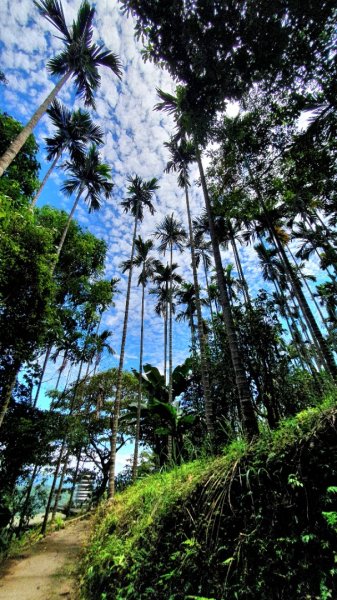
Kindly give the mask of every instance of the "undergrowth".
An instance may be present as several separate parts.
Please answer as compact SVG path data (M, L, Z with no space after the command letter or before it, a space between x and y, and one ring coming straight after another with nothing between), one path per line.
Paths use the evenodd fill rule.
M106 504L97 511L91 539L82 564L82 598L86 600L228 600L269 599L329 600L337 597L337 443L335 399L331 397L318 407L310 408L283 422L275 433L263 432L258 441L251 445L239 440L227 447L222 457L186 464L167 473L147 477L116 496L112 505Z

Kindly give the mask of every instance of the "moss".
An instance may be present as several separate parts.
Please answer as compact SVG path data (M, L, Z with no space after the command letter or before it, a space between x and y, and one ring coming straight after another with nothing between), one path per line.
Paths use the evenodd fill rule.
M82 567L82 595L87 600L184 600L188 598L241 599L266 599L275 598L324 599L336 597L337 532L335 522L337 511L337 438L335 426L336 410L332 396L323 405L309 409L286 421L272 434L265 432L257 442L250 446L240 440L231 444L220 458L190 463L169 472L148 477L117 496L113 503L104 505L97 514L90 543Z

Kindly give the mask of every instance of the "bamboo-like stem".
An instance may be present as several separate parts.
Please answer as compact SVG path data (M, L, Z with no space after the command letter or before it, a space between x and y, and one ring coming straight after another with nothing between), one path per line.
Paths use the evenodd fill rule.
M115 479L117 438L122 389L122 379L124 360L127 331L132 278L135 243L138 222L139 210L140 207L138 202L136 211L132 243L127 289L123 328L120 357L116 385L116 396L113 414L111 418L111 451L110 458L109 481L108 495L110 499L113 498L115 491Z
M62 150L59 150L56 156L52 162L44 177L38 190L36 194L31 203L31 208L33 208L36 204L41 194L50 175L54 169L62 153Z
M132 475L132 480L135 481L137 477L140 434L141 405L142 401L142 381L143 359L144 333L144 315L145 293L145 285L143 282L142 287L141 317L141 325L140 348L139 373L138 386L137 411L136 422L135 443L133 460ZM143 280L144 282L145 261L143 264Z
M224 275L218 241L216 234L210 200L209 196L201 158L200 151L196 144L196 154L209 225L210 235L211 238L221 303L222 307L224 320L229 344L231 356L237 386L239 394L244 430L249 439L253 439L258 433L258 426L248 382L241 358L239 344L234 324L228 295L228 291Z

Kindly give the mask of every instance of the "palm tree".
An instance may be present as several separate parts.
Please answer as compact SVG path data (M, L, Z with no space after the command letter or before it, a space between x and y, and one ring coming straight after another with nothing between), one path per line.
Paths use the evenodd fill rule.
M111 422L111 450L109 480L109 498L113 497L115 489L115 476L116 454L118 428L122 389L122 378L127 330L129 308L134 254L138 223L142 221L144 217L144 210L148 209L153 216L155 210L151 200L155 191L158 189L157 178L145 181L137 175L128 179L128 198L121 202L125 212L130 212L134 218L134 227L132 241L126 299L119 365L118 369L116 387L116 397L113 415Z
M153 250L154 244L151 240L144 241L140 235L135 241L135 254L132 265L141 269L137 284L142 286L141 317L140 355L139 366L138 396L137 403L135 442L133 462L132 473L132 478L134 482L137 477L138 459L140 432L140 426L142 399L142 381L143 359L144 321L145 288L149 280L152 279L159 262L149 253ZM122 264L123 273L131 268L131 263L129 259Z
M185 230L174 217L173 212L171 215L167 215L157 227L155 231L155 237L160 240L159 251L165 255L167 249L169 249L170 255L170 270L169 293L169 403L172 404L172 371L173 367L172 354L172 303L173 297L172 282L173 246L182 253L187 236Z
M171 269L169 265L164 266L160 261L158 261L153 279L157 286L149 290L149 293L157 296L158 300L154 311L159 315L163 317L164 321L164 381L166 386L167 358L167 331L169 299L169 285L171 277L173 283L180 284L182 283L182 278L179 274L175 272L179 265L177 263L173 263ZM174 303L172 303L172 311L174 314ZM173 285L172 289L174 297L174 290L175 286Z
M178 185L184 189L189 233L189 243L191 254L191 261L195 294L198 330L201 364L201 371L203 387L205 399L205 410L207 429L211 437L214 433L212 403L210 394L209 377L209 370L207 362L207 351L203 325L196 260L193 231L188 189L189 187L188 165L195 159L194 145L184 139L179 144L172 136L170 142L164 145L169 149L171 156L171 160L167 163L166 172L174 171L178 173Z
M119 59L116 55L104 48L104 45L93 43L93 21L95 13L95 8L90 6L88 0L83 0L77 14L77 18L69 28L66 23L61 2L57 0L43 0L33 2L42 16L57 29L64 44L64 49L56 56L49 60L47 67L51 74L60 78L57 84L34 114L28 123L13 142L0 159L0 177L14 159L40 119L63 86L72 76L74 80L77 94L82 98L87 106L95 107L94 94L100 84L100 75L97 67L103 66L108 67L119 79L121 75L121 64Z
M302 283L295 269L289 259L285 247L290 238L279 226L279 214L277 209L269 208L268 204L262 192L259 184L248 162L244 161L250 180L251 184L255 192L261 209L261 213L258 218L263 227L269 232L270 238L283 264L284 269L292 289L294 296L296 297L302 313L311 333L313 341L327 371L335 382L337 378L337 366L332 352L318 325L305 296L302 289Z
M185 320L189 322L189 324L191 331L191 339L192 351L195 356L196 352L196 342L194 317L197 311L197 302L196 297L195 288L193 284L189 282L183 282L180 288L178 288L176 296L178 304L182 304L186 305L186 309L179 312L176 316L177 321ZM208 305L207 301L203 300L198 300L204 305Z
M65 171L71 175L62 186L62 190L69 196L76 192L76 198L70 213L57 250L57 261L60 254L72 219L80 198L83 194L86 202L89 206L89 212L97 210L101 207L101 195L108 199L111 195L114 184L110 181L111 177L111 172L110 168L107 164L100 162L100 156L97 148L93 143L90 147L86 155L76 162L65 161Z
M35 205L49 177L59 160L63 152L67 149L69 150L71 159L75 161L82 159L85 153L85 144L89 142L100 145L103 141L103 132L100 127L94 124L88 111L84 111L80 109L73 111L68 110L59 100L55 99L47 112L56 130L53 136L46 138L47 154L47 160L52 162L44 177L40 187L32 201L31 206Z
M209 225L209 229L213 252L224 321L227 332L232 362L241 405L244 431L251 440L258 434L258 425L252 401L250 389L244 368L237 334L234 324L227 287L222 266L220 250L214 222L211 202L203 167L201 154L196 133L193 126L193 110L186 111L186 96L185 89L180 86L177 89L177 97L157 89L161 102L155 106L155 110L163 110L174 116L177 128L176 139L184 139L189 136L194 144L195 152Z

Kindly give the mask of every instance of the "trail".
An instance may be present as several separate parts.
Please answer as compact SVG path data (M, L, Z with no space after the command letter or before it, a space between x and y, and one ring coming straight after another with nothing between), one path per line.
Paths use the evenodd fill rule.
M87 521L80 520L73 524L67 525L65 529L52 533L35 545L20 558L12 559L6 564L4 572L0 580L0 600L54 600L62 598L73 600L75 596L75 579L74 575L88 527Z

